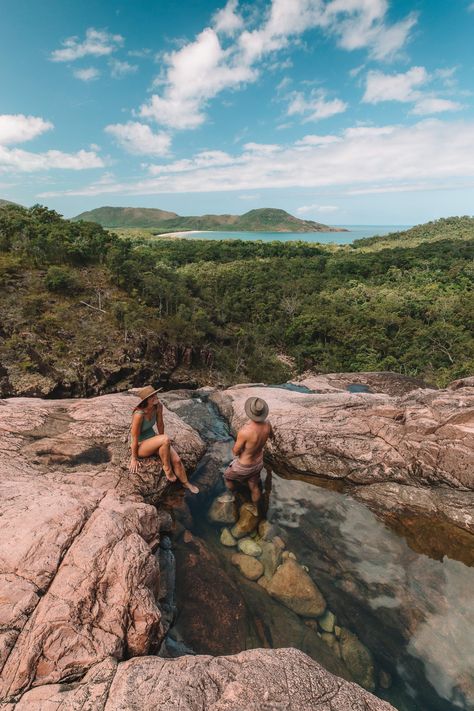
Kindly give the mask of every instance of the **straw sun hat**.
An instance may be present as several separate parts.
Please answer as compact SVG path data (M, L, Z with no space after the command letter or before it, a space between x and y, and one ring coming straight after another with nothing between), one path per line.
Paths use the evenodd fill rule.
M246 413L248 417L252 420L256 422L264 422L268 414L269 410L268 404L262 399L257 397L251 397L246 400L244 407Z
M150 397L155 394L161 391L163 388L154 389L153 386L149 385L139 390L137 394L140 399L140 400L137 406L138 408L142 403L142 402Z

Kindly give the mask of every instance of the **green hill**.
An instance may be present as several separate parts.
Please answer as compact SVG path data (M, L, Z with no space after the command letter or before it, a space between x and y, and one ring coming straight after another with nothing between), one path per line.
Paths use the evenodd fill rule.
M87 211L80 214L72 219L73 222L82 221L95 222L104 227L129 227L152 228L164 220L170 219L178 217L176 213L153 208L112 207L106 206Z
M464 216L443 218L416 226L402 232L396 232L383 236L377 236L356 240L352 244L353 248L373 251L390 248L401 247L415 247L424 243L448 240L462 241L474 239L474 217Z
M18 204L11 201L3 199L0 199L0 207L8 205L16 205Z
M183 216L157 209L143 208L102 207L81 214L71 219L75 221L92 221L108 228L147 228L155 230L157 234L180 231L197 230L225 231L290 232L346 231L309 220L302 220L280 209L268 208L254 209L240 216L227 214L221 215Z

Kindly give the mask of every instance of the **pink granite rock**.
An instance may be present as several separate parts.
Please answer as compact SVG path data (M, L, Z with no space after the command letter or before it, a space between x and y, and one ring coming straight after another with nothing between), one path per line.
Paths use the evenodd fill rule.
M24 398L0 401L0 585L0 699L13 697L30 687L82 676L89 667L110 656L143 655L158 647L163 636L160 610L156 603L159 587L159 568L153 552L159 541L160 527L165 519L150 502L156 500L167 486L158 463L143 468L133 477L128 471L129 450L126 441L131 412L137 400L128 394L109 395L88 400L48 401ZM165 411L165 426L189 471L193 468L205 449L198 435L175 415Z
M227 657L187 656L172 660L150 657L137 658L118 664L111 660L106 660L92 668L80 683L73 684L42 686L27 692L15 706L15 711L54 711L60 707L72 711L94 711L99 708L108 711L122 711L129 709L172 711L243 711L275 711L280 708L289 711L313 711L318 708L328 711L352 711L357 708L367 711L395 711L391 705L377 698L357 685L334 676L302 652L286 648L274 650L251 650Z

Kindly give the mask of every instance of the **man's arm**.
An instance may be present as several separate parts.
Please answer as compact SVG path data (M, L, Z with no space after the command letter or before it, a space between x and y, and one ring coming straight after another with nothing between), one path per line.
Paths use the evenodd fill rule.
M238 432L236 440L232 449L233 454L237 457L241 454L245 447L247 439L243 429Z
M157 405L156 418L156 424L158 432L160 435L164 434L164 429L163 410L163 406L161 403Z

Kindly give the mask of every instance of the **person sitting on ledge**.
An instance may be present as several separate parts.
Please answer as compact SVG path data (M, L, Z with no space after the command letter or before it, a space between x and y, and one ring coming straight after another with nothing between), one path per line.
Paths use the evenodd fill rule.
M163 406L157 395L161 388L155 389L150 385L141 389L138 393L140 401L133 411L131 430L131 457L129 469L132 474L137 472L141 463L138 459L158 455L163 465L163 470L168 481L173 482L178 478L184 487L194 494L199 492L198 487L189 482L184 466L177 452L171 445L170 438L164 434ZM158 434L155 432L155 424Z
M257 504L261 497L260 482L260 473L264 465L263 460L263 451L268 438L273 436L271 424L267 420L269 409L267 404L263 399L256 397L251 397L246 400L244 407L249 420L239 431L232 451L235 457L224 473L225 484L230 491L234 491L236 482L248 485L253 503Z

